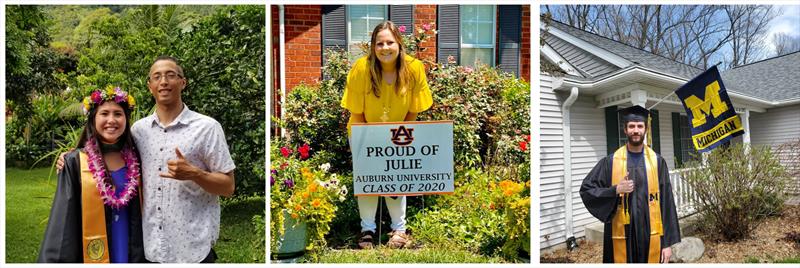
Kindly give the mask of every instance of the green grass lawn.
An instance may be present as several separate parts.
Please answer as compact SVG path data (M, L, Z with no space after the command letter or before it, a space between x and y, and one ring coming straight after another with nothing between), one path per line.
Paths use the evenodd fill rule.
M461 249L440 249L436 248L404 249L400 250L392 249L383 246L370 250L356 250L352 249L338 250L328 250L321 254L319 263L505 263L504 259L497 257L488 257Z
M57 177L47 180L49 168L28 169L6 168L6 263L31 263L36 261L40 244L46 227L53 196L56 186ZM222 211L220 237L215 247L218 257L218 262L233 263L252 263L256 254L265 255L265 247L257 244L258 237L254 236L255 231L251 219L256 214L263 215L265 207L265 197L249 197L226 201Z
M29 169L6 168L6 235L6 263L30 263L35 262L38 255L39 247L46 227L52 201L57 182L55 174L51 180L47 179L49 171L47 168Z

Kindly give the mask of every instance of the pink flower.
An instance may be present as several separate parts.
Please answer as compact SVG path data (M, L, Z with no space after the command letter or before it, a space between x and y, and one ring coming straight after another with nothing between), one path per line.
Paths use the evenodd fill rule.
M405 33L406 31L406 26L402 25L398 27L398 29L401 33Z
M425 31L429 31L431 29L431 25L427 23L425 24L423 24L422 27Z
M288 147L282 147L280 150L281 154L285 157L289 157L291 155L292 151L293 150L286 148Z
M301 156L301 159L306 159L310 156L309 155L310 148L308 144L305 144L297 149Z
M93 91L91 95L91 100L95 103L99 104L102 100L102 97L100 91Z

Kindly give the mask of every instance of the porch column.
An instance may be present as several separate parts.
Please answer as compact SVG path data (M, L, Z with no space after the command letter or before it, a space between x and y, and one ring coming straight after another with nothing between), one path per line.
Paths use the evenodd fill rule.
M749 121L750 111L749 109L745 109L742 120L744 131L745 131L743 135L743 143L749 145L750 143L750 136Z

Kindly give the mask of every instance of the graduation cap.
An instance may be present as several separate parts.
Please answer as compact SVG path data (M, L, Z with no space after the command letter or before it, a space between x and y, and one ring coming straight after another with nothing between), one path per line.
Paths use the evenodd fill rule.
M638 105L633 106L629 107L618 110L618 112L621 116L624 123L635 121L633 122L647 122L650 113L647 109L643 107Z

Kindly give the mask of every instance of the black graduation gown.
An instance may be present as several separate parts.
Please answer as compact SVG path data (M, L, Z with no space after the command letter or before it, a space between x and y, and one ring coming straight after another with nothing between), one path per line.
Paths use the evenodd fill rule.
M615 213L620 199L616 191L616 186L611 186L612 174L613 154L600 160L583 181L580 190L580 194L585 206L590 213L604 223L603 263L613 263L612 225L611 221ZM645 169L644 157L637 165L633 165L629 158L628 166L629 178L634 180L635 188L630 195L629 203L633 204L630 208L630 217L631 225L626 226L627 248L628 263L647 263L650 237L650 230L648 200L648 188ZM663 227L663 235L661 239L661 249L665 248L680 242L680 233L677 214L671 184L669 180L669 172L666 161L659 154L657 160L661 210Z
M70 263L82 263L83 259L81 199L80 163L78 150L74 150L64 156L64 166L58 177L58 183L43 241L41 245L37 262L42 263L53 263L57 262ZM129 263L145 262L143 243L141 209L138 193L129 203L129 219L131 223L129 233ZM109 247L112 247L113 235L110 230L112 212L110 206L105 206L105 221Z

